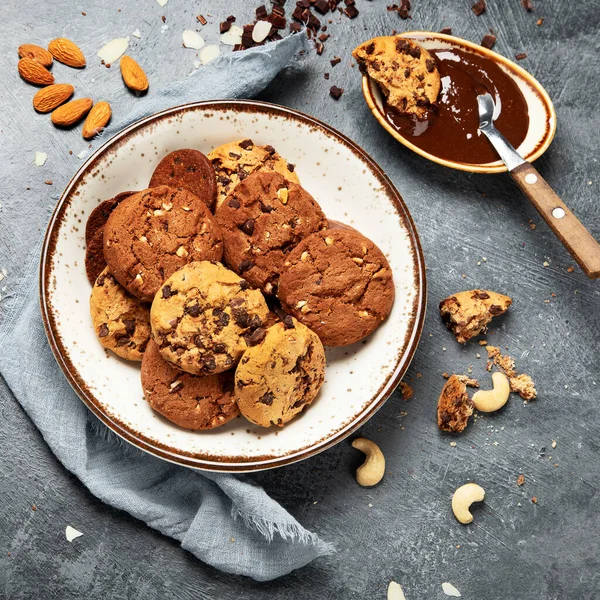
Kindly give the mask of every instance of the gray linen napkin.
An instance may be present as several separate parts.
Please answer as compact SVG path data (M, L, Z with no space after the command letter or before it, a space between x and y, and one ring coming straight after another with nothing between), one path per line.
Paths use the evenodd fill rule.
M121 440L90 413L70 387L59 368L48 345L38 305L37 273L41 246L40 241L17 285L11 286L13 294L2 304L6 311L0 331L0 373L61 463L73 473L102 501L127 512L163 533L181 541L181 546L209 564L226 572L246 575L260 581L270 580L303 566L315 558L332 552L332 547L304 528L260 488L242 476L198 472L168 463L145 453ZM300 34L246 52L227 55L200 69L191 77L139 102L135 113L111 126L104 139L140 118L171 106L197 100L253 96L261 90L306 47L306 35Z

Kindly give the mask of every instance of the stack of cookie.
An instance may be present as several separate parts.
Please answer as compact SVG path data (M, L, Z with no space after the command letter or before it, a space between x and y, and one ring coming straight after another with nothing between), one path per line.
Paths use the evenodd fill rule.
M196 150L180 150L167 155L154 170L148 189L138 192L125 192L100 204L91 214L86 225L86 273L93 286L90 304L94 329L102 345L124 359L142 362L141 376L144 395L152 408L179 426L198 431L221 426L241 412L250 421L263 427L282 426L305 408L315 399L324 380L325 356L323 345L344 347L368 336L389 315L395 295L390 265L378 247L351 227L328 221L316 200L301 187L293 165L284 160L271 146L257 146L249 139L220 146L207 156Z

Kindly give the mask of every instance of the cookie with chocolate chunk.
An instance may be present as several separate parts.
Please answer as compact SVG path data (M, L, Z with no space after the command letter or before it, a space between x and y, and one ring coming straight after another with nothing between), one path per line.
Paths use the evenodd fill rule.
M278 295L284 309L315 332L326 346L344 346L359 341L374 331L388 317L393 304L395 293L391 269L387 260L379 248L371 241L356 231L348 229L328 229L308 236L288 255L279 282Z
M259 343L265 335L264 325L270 312L261 292L251 288L246 281L219 263L202 261L188 264L173 274L158 291L151 307L151 322L153 337L158 345L163 358L180 369L193 374L214 374L235 367L242 354L249 346Z
M155 342L150 340L142 361L141 372L141 381L145 398L153 409L172 422L181 427L192 430L206 430L215 428L223 425L240 413L234 398L234 371L201 377L182 372L163 359Z
M437 414L437 418L438 426L441 430L449 432L462 432L467 426L469 417L473 414L474 408L473 401L469 398L466 388L466 384L458 375L452 375L445 384L438 401Z
M224 262L233 270L244 277L252 286L257 287L270 294L276 290L280 274L286 257L300 241L312 233L327 228L327 221L320 207L310 194L299 185L288 181L278 172L256 171L240 182L214 214L223 232L224 248Z
M440 314L448 329L453 332L459 343L466 343L469 339L487 331L487 327L492 318L505 312L512 303L511 297L488 290L477 289L460 292L442 300L439 305Z
M132 361L141 361L150 337L150 315L149 306L127 292L116 280L107 266L95 281L90 298L90 312L95 333L102 345L124 359Z
M235 372L235 396L241 413L250 421L263 427L282 426L310 405L317 395L324 380L325 356L323 345L316 334L289 315L281 322L274 325L268 329L264 338L259 344L246 350Z
M164 185L174 188L182 188L198 196L211 211L214 207L217 195L217 188L215 172L209 159L200 151L193 149L181 149L170 153L161 160L153 173L148 187L152 188Z
M377 82L387 100L388 105L398 112L416 116L419 119L425 119L428 112L437 100L441 87L441 79L435 60L427 50L412 40L399 36L382 36L370 40L357 47L352 54L359 64L361 71L367 73L370 78Z
M183 189L177 189L166 186L158 186L135 194L124 200L112 211L105 226L103 242L106 261L116 279L132 294L145 301L152 301L156 292L166 279L188 262L204 260L221 260L223 248L221 230L213 216L203 202L195 195Z
M264 146L256 145L250 138L225 144L216 148L208 154L215 170L217 183L217 208L221 205L239 182L243 180L251 173L258 170L263 171L273 171L281 173L289 182L300 183L295 170L295 166L279 155L273 147L269 145Z
M110 215L116 206L123 200L136 193L132 191L126 191L120 193L113 198L103 201L91 212L86 224L85 236L86 244L85 266L88 279L92 285L106 266L106 262L103 250L103 234L105 225Z

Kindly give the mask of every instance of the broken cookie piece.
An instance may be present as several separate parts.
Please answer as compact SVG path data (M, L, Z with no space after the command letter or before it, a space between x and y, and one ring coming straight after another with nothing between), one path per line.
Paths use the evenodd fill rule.
M513 302L510 297L495 292L477 289L457 293L441 301L439 307L442 318L446 325L454 334L459 343L465 343L473 337L487 331L487 326L493 318L505 312Z
M429 52L412 40L397 36L382 36L368 41L355 48L352 54L359 64L361 70L378 83L390 107L401 113L415 116L420 120L426 119L428 112L437 100L441 87L441 81L436 62Z
M518 393L525 401L534 400L537 396L537 390L535 389L535 385L531 377L526 374L520 374L516 376L509 378L509 383L511 392Z
M466 428L469 417L473 414L474 408L473 402L469 397L466 390L466 383L461 380L460 376L452 375L445 384L438 401L437 414L438 426L441 430L449 432L461 432Z

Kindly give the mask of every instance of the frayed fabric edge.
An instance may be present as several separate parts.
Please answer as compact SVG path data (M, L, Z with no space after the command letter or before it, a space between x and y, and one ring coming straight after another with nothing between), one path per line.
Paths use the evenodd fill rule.
M335 546L331 543L321 540L318 535L307 530L298 523L280 522L274 521L248 514L233 507L231 513L234 520L241 519L248 529L258 531L268 542L272 542L276 534L284 540L288 540L292 542L308 545L312 545L316 548L317 556L323 556L332 554L336 552Z

